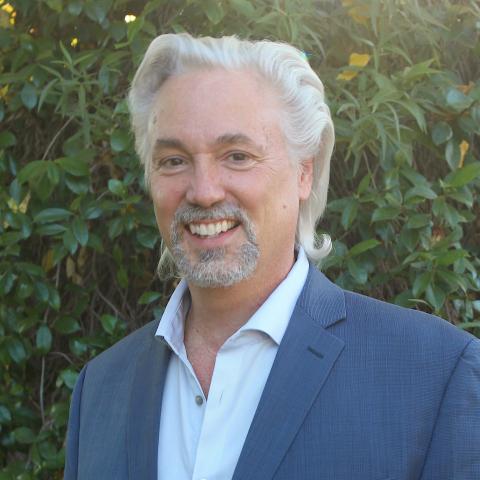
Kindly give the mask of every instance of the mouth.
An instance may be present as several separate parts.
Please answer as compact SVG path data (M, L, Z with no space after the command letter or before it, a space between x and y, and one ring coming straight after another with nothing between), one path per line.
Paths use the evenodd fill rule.
M231 220L223 219L225 220L214 221L210 221L194 222L186 224L185 227L191 234L200 238L211 238L216 237L235 228L239 225L239 222Z

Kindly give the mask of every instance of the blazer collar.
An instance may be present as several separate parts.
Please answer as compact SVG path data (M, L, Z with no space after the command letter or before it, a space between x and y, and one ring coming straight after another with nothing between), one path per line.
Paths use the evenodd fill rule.
M127 433L128 478L132 480L143 479L156 479L158 470L157 463L160 417L163 391L171 350L163 339L153 336L159 320L152 322L152 326L146 340L147 344L137 359L130 400Z
M329 333L326 329L345 317L345 301L343 291L332 283L311 264L308 277L280 346L247 436L232 480L256 479L265 480L272 478L320 391L326 381L333 366L344 347L344 341Z

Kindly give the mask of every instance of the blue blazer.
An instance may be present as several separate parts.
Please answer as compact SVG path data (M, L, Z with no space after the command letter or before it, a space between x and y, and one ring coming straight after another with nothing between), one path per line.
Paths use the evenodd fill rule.
M480 480L480 341L436 317L385 303L339 289L311 265L308 277L280 346L237 464L233 480ZM67 442L66 480L157 480L157 454L162 393L170 352L167 346L154 336L158 324L158 319L133 333L91 361L82 370L73 393Z

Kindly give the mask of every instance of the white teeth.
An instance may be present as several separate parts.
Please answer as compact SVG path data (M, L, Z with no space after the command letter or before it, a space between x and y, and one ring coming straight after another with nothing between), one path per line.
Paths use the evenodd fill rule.
M228 220L224 220L219 222L206 224L204 223L197 224L193 223L189 224L188 227L191 233L199 236L206 237L214 236L227 231L234 227L237 224L233 221Z
M215 234L216 233L216 229L214 225L213 224L209 224L207 228L208 235L210 236Z

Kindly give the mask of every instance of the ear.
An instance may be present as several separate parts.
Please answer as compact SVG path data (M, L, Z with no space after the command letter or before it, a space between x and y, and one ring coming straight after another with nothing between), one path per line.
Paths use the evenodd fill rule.
M299 168L298 183L299 199L303 201L307 200L310 195L312 187L313 181L313 157L305 160L300 164Z

